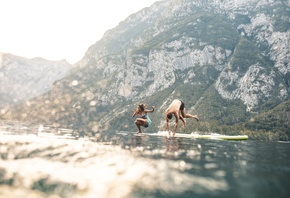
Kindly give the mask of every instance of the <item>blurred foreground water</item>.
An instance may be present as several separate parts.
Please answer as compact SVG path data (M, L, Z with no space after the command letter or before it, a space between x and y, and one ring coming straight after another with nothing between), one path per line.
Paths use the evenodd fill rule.
M35 128L12 126L8 131L1 129L0 134L0 197L11 198L20 197L81 198L85 197L89 198L93 197L104 198L156 197L160 198L171 197L198 197L202 198L206 197L235 198L241 197L254 198L290 197L290 143L284 142L232 141L157 137L149 136L137 137L130 133L114 134L108 141L91 141L84 138L74 139L67 135L62 136L45 133L38 133Z

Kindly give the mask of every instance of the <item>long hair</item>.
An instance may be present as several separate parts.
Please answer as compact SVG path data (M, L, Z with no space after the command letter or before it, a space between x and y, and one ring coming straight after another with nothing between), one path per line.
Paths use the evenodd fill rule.
M146 103L142 103L137 106L139 107L141 111L144 111L146 109L147 105Z

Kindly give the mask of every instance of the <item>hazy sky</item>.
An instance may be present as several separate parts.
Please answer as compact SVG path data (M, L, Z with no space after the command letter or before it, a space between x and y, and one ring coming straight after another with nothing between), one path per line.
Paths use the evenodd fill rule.
M112 29L131 14L151 5L158 0L0 0L0 52L5 53L9 53L28 58L41 57L48 60L60 60L65 59L72 64L80 60L90 46L100 39L107 30Z

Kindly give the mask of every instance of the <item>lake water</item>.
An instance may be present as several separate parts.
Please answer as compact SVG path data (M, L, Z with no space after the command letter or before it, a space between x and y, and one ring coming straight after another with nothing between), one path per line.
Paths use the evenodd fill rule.
M16 134L8 134L3 131L0 135L0 197L11 198L20 197L81 198L85 197L112 198L144 197L155 198L190 198L194 197L201 198L237 198L242 197L257 198L290 197L290 144L283 142L233 141L213 140L149 136L137 137L131 134L115 135L104 141L95 142L82 138L77 140L61 138L57 136L38 136L34 133L21 135L21 130Z

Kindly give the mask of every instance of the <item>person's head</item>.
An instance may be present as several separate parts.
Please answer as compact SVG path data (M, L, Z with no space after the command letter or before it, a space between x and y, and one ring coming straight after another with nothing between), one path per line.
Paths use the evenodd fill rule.
M147 106L145 103L140 104L138 105L138 109L141 111L144 111Z
M172 118L172 113L168 113L170 114L167 114L167 118L170 119Z

